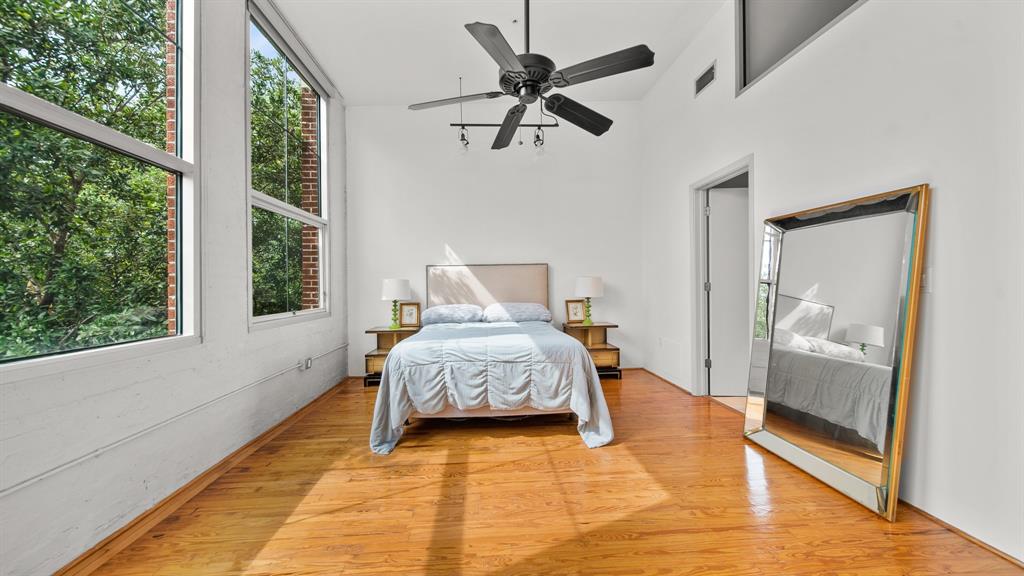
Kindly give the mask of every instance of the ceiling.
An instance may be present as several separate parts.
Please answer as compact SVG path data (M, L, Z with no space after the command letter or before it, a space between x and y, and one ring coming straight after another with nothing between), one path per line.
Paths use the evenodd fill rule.
M340 0L277 0L278 7L343 95L347 105L403 105L459 95L459 75L463 76L463 94L497 90L497 66L465 29L464 24L479 21L498 25L517 54L523 50L522 1L478 0L474 1ZM565 89L565 94L582 101L636 100L643 97L725 0L643 0L621 1L535 0L531 3L531 50L553 59L560 68L644 42L656 53L653 67Z

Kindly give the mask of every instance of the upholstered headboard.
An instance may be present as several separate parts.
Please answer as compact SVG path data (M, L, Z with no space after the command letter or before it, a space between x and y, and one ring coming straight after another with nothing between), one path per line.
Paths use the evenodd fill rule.
M448 304L475 304L485 307L496 302L523 302L538 303L548 307L548 264L486 264L482 265L427 265L426 270L426 307Z
M778 294L775 312L775 327L785 329L800 335L828 339L834 311L833 306L789 296Z

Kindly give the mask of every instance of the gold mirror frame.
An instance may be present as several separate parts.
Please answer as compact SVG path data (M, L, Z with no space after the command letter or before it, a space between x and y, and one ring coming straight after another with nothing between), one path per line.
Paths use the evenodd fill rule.
M886 429L887 440L882 465L884 484L876 485L849 472L831 462L811 453L766 429L765 418L769 362L763 366L755 366L754 347L752 351L748 396L745 414L745 437L773 452L891 521L895 519L914 352L930 195L929 185L924 184L776 217L765 220L765 238L763 250L770 250L771 268L776 276L781 273L780 261L785 232L845 220L901 212L913 213L913 228L903 249L907 270L907 280L900 288L894 347L892 385L890 392L890 424ZM769 290L766 304L767 350L771 354L774 316L777 295L773 285ZM761 368L765 377L761 381Z

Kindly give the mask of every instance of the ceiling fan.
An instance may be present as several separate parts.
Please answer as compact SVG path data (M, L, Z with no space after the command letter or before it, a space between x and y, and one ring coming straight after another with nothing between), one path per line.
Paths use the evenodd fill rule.
M643 44L615 52L561 69L556 69L555 63L546 56L530 52L529 31L530 1L525 0L525 53L517 55L497 27L491 24L477 22L464 25L469 32L499 65L499 82L500 90L414 104L409 106L412 111L460 103L510 96L518 98L519 103L509 109L492 145L491 149L502 149L509 145L527 110L527 106L540 99L547 111L597 136L604 134L614 122L597 112L561 94L545 95L553 88L562 88L601 78L651 66L654 62L654 53Z

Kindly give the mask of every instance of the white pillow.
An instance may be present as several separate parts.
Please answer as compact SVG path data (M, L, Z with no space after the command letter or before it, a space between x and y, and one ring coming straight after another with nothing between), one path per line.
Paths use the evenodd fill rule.
M864 354L857 350L848 346L824 339L812 337L805 337L805 340L810 343L812 352L847 360L859 362L865 362Z
M522 322L533 321L550 322L552 318L550 311L544 305L533 303L496 303L490 305L483 311L484 322Z
M784 346L809 352L813 351L812 346L808 340L801 336L791 331L780 328L775 328L774 335L774 343Z
M479 322L483 321L483 311L480 306L469 304L455 304L451 305L441 305L428 308L421 314L421 321L422 325L426 325L444 323L460 323Z

